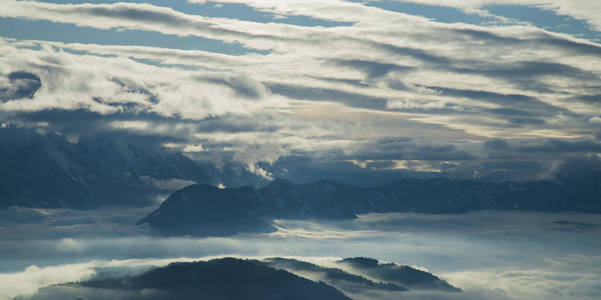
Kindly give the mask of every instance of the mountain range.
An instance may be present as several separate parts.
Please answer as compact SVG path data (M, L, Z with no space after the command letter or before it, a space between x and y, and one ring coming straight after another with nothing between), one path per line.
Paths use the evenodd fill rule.
M435 214L460 213L482 210L516 210L550 212L570 211L574 212L601 213L601 172L577 178L569 178L562 182L543 181L494 183L472 180L438 178L434 179L402 179L388 184L365 188L342 184L333 181L323 180L308 184L297 184L284 180L276 180L259 189L249 187L222 189L208 185L191 185L172 194L157 209L141 220L139 224L148 223L165 235L183 235L214 236L253 232L268 232L275 229L268 224L274 219L319 220L336 220L353 219L359 214L397 212L410 212Z
M235 166L225 166L220 170L210 163L193 160L179 152L151 142L146 142L139 137L133 138L124 137L118 138L106 136L99 134L80 137L75 140L59 133L41 133L35 130L26 128L0 128L0 210L12 206L55 208L90 209L102 206L141 206L154 205L156 196L169 194L185 186L195 183L237 185L249 184L258 179L253 174Z

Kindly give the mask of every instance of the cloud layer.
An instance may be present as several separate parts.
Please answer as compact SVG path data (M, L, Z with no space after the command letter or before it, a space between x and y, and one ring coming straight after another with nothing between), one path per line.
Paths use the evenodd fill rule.
M354 2L336 1L250 1L174 2L173 8L144 3L68 4L28 1L8 1L1 3L0 16L7 20L24 20L33 26L64 24L74 32L87 27L117 36L123 32L145 32L178 38L194 37L226 44L235 44L247 50L239 55L195 50L125 45L90 44L10 39L1 39L0 118L24 126L42 126L76 135L86 134L65 120L79 118L87 127L144 134L169 135L182 141L177 147L195 158L219 163L229 159L266 178L285 177L301 167L283 163L307 158L323 166L331 166L331 175L354 165L354 172L378 173L399 170L455 176L493 176L520 180L548 177L569 158L594 159L600 155L597 138L600 106L601 46L593 41L507 20L492 24L441 23L429 18ZM593 29L597 26L591 13L600 11L596 4L549 0L520 3L587 21ZM495 141L549 145L556 155L543 159L527 151L500 154L487 146ZM418 4L452 6L470 14L486 15L490 1L439 2L413 0ZM229 17L198 12L194 9L218 9L224 5L233 11ZM255 18L236 17L236 8ZM493 1L498 5L516 5L515 1ZM589 144L578 149L556 145ZM84 112L92 116L90 123L80 116ZM203 151L186 151L201 144ZM307 174L292 179L321 177ZM261 14L272 18L261 22ZM314 19L325 26L313 26Z
M364 215L355 220L339 222L278 221L279 231L271 234L243 235L227 238L164 238L154 235L148 228L131 225L152 208L77 211L53 209L11 208L1 212L0 238L7 243L0 244L0 269L4 270L0 276L0 299L23 293L28 294L45 285L83 279L99 272L139 272L149 265L164 265L172 261L187 261L218 256L265 257L281 256L294 257L328 266L334 260L344 257L366 256L426 269L465 291L458 295L412 292L402 294L409 299L447 299L452 296L463 299L597 299L599 294L598 278L601 264L599 234L601 223L597 215L575 214L551 214L520 212L482 212L459 215L381 214ZM40 257L40 249L44 249L44 255Z

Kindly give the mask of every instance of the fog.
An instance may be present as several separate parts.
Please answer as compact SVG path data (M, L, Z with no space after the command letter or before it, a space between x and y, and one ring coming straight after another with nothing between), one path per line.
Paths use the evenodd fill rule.
M403 292L404 299L598 299L601 293L601 216L592 214L552 214L525 212L498 212L486 211L459 215L387 214L374 214L362 215L357 220L323 222L276 220L278 231L270 234L242 235L224 238L160 237L147 226L134 226L137 220L153 209L152 207L129 209L104 209L92 211L78 211L63 209L35 209L14 207L0 212L0 299L8 299L21 294L32 294L39 288L52 284L76 281L100 274L121 274L125 272L139 272L151 266L161 266L173 261L189 261L226 256L257 258L275 256L294 257L324 265L344 257L364 256L425 269L465 291L458 294L431 292ZM354 298L398 298L399 294L393 295L357 294ZM65 287L53 287L65 289L66 293L73 291Z

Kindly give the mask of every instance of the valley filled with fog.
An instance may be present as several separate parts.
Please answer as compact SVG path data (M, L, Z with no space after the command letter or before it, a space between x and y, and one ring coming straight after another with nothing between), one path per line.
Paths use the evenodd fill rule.
M262 299L309 300L388 299L427 300L601 300L601 0L367 0L0 0L0 300L219 300Z
M341 258L363 256L412 267L430 272L461 289L461 293L448 293L432 291L410 291L379 294L379 298L430 299L596 299L601 290L601 239L601 217L595 214L483 211L464 214L432 215L408 213L364 214L353 220L331 221L309 221L275 220L276 232L261 234L241 234L229 237L163 237L147 225L135 225L137 221L156 207L130 208L106 208L89 211L77 211L66 209L11 208L0 212L0 270L0 299L9 299L18 295L32 295L39 288L53 284L80 281L93 276L102 270L110 270L115 274L132 274L146 270L153 266L164 266L171 262L205 260L218 257L256 258L283 257L295 258L326 266Z

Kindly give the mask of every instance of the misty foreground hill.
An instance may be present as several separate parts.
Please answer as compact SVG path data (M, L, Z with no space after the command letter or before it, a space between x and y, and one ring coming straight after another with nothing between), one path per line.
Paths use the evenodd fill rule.
M413 285L417 284L421 290L433 290L449 292L461 291L431 274L408 267L381 263L376 260L365 258L349 258L334 263L342 268L324 267L298 260L281 258L270 258L263 260L246 260L230 258L187 263L172 263L165 267L155 268L138 275L118 277L107 277L100 274L86 281L56 285L40 289L34 296L18 296L15 300L96 299L214 299L219 300L242 299L296 299L335 300L340 299L363 298L367 295L377 295L398 298L408 289L403 284ZM376 265L369 268L379 269L381 273L370 271L373 279L364 278L365 267L360 266L351 266L346 263L365 260L375 261ZM384 276L392 281L381 280Z
M513 182L495 183L472 180L450 179L402 179L388 184L365 188L324 180L309 184L296 184L283 180L276 180L259 190L249 187L221 189L208 185L192 185L175 192L154 211L138 223L147 223L162 233L168 235L220 236L241 233L262 233L276 230L269 222L274 219L317 220L336 220L353 219L359 214L397 212L409 212L439 214L454 213L464 213L481 210L515 210L549 212L576 212L601 213L601 173L593 173L585 176L568 178L562 182L540 181L519 183Z

